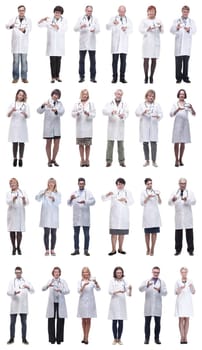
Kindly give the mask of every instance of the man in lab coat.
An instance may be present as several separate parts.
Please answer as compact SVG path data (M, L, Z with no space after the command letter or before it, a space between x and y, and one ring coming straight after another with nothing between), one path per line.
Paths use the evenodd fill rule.
M85 15L79 18L74 28L75 32L80 32L79 51L79 74L80 78L79 83L82 83L85 79L85 57L88 50L90 61L90 81L96 83L96 34L100 31L100 27L97 19L92 15L93 11L93 6L86 6L85 11Z
M127 83L125 79L126 63L126 59L128 51L128 36L132 31L132 24L130 20L126 15L126 6L119 6L118 11L118 15L111 18L109 22L106 26L107 30L111 30L112 34L111 41L112 65L113 77L112 83L116 83L118 78L118 61L120 56L120 82Z
M128 116L129 111L126 103L122 101L123 91L119 89L115 91L115 98L110 102L106 104L103 110L103 114L108 116L108 131L107 140L106 163L106 167L110 167L112 163L113 159L113 155L114 141L118 140L117 141L118 147L118 158L120 166L125 167L124 141L124 132L125 120Z
M145 344L149 344L150 334L150 328L151 318L154 317L155 322L155 326L154 333L155 337L154 339L156 344L161 344L159 337L161 324L162 306L162 296L167 296L167 290L165 282L159 278L160 271L159 267L155 266L152 270L152 278L144 281L139 288L139 292L145 292L145 303L144 307L145 325Z
M26 325L27 320L28 308L28 292L33 293L34 293L34 289L31 284L22 277L22 268L20 267L16 267L15 270L15 275L16 277L12 280L10 281L7 293L11 298L10 317L10 338L7 344L11 344L14 343L15 333L15 327L17 315L19 314L21 319L22 333L22 342L25 344L29 344L26 338L27 328L27 323Z
M175 54L176 76L176 82L179 83L183 80L186 83L190 83L188 72L188 65L191 52L192 38L192 34L196 33L196 26L194 21L187 16L189 16L190 8L187 6L182 6L182 16L174 21L172 26L170 30L175 36Z
M83 227L84 237L84 255L88 256L90 255L88 251L89 247L90 235L89 236L90 222L90 206L95 204L95 200L91 192L85 189L85 179L83 178L79 178L78 181L78 190L74 191L67 202L68 205L73 206L73 216L74 238L74 252L70 255L76 255L80 254L79 247L79 239L80 227L82 226Z
M193 226L192 207L196 202L195 196L192 192L187 190L187 180L184 178L179 178L179 187L177 191L173 192L169 200L169 205L175 206L175 242L176 256L180 254L182 249L183 230L184 228L186 232L187 250L189 255L193 256L194 252L193 231Z
M11 47L13 55L13 79L12 83L17 83L19 79L19 68L21 64L21 78L23 83L28 83L27 76L28 66L27 62L27 58L29 38L29 33L31 30L31 20L25 16L26 9L24 5L20 5L18 8L18 16L10 20L6 27L8 29L12 29L12 40Z

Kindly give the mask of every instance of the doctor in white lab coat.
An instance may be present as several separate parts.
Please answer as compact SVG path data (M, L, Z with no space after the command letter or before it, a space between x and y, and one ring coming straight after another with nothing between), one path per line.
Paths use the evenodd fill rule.
M126 6L119 6L118 11L118 15L111 18L106 26L106 30L111 30L111 44L112 62L112 66L113 78L112 83L116 83L118 78L118 61L120 56L120 82L127 83L125 79L126 63L126 59L128 51L128 39L129 35L132 31L132 23L130 19L126 15Z
M145 95L145 102L139 105L135 112L136 116L140 118L139 127L139 138L143 145L143 149L145 158L145 162L143 166L147 166L150 164L149 147L149 142L151 146L151 152L152 164L155 168L158 166L156 162L157 153L158 131L158 124L163 116L162 110L159 104L155 103L156 94L154 90L148 90Z
M123 178L118 178L115 183L117 187L115 190L109 192L105 195L101 196L103 201L111 200L110 219L109 228L109 232L111 236L112 251L108 255L112 256L112 255L116 254L116 243L118 237L118 245L119 243L118 253L123 254L127 254L123 249L124 236L129 234L129 206L133 204L134 201L131 192L124 188L126 183Z
M157 233L161 232L160 231L161 221L160 214L158 206L161 202L160 192L157 190L153 190L152 185L152 179L150 178L146 178L144 182L146 186L146 188L141 194L141 205L144 207L143 212L143 225L145 234L146 250L147 248L146 254L151 256L154 255L154 249L157 237ZM150 245L150 238L151 240L151 248Z
M61 274L61 269L58 267L54 267L52 274L53 278L46 283L42 290L43 291L49 290L49 295L46 316L48 319L48 326L49 342L52 344L56 343L59 344L64 341L64 330L65 318L67 318L67 310L66 306L65 297L70 291L66 281L60 278ZM57 321L55 326L55 320Z
M143 66L144 68L145 78L144 83L148 83L149 60L150 58L151 60L150 75L149 79L150 79L149 83L153 83L153 76L155 71L156 65L156 61L160 54L160 34L163 33L163 25L161 21L162 20L157 19L156 16L156 7L154 6L149 6L147 9L147 18L143 20L142 21L139 27L140 32L143 34L143 44L142 51L144 62Z
M58 89L56 89L51 92L51 98L47 101L42 104L36 111L40 114L44 114L44 119L43 138L46 139L46 150L48 161L48 166L52 168L52 165L59 166L59 165L56 161L56 157L59 150L59 145L61 136L60 123L60 118L65 112L62 102L59 100L61 96L61 91ZM54 145L53 150L51 150L52 146L52 140L54 140Z
M100 32L100 27L97 19L92 15L93 11L93 6L86 6L85 11L85 15L79 18L74 28L75 31L80 33L79 46L79 74L80 78L79 83L82 83L85 79L85 58L88 50L90 62L90 81L96 83L96 34Z
M192 36L196 31L196 27L195 22L191 19L189 17L190 8L187 6L182 6L182 16L174 21L170 29L171 33L175 35L175 56L176 80L179 84L182 80L186 83L190 83L188 72L188 67L190 55L191 54Z
M44 227L44 243L46 251L45 254L46 256L50 254L54 256L55 255L54 248L55 250L57 228L59 227L59 205L61 202L61 194L57 190L57 184L55 178L49 178L47 185L47 189L40 191L38 195L36 195L35 199L42 202L40 220L40 227ZM49 237L51 233L51 247L49 250Z
M126 299L125 295L131 296L132 294L132 286L130 285L125 281L123 268L118 266L114 269L113 274L113 280L110 281L109 288L109 293L111 296L108 315L108 319L112 320L112 329L114 338L113 345L117 343L121 345L123 344L121 340L121 338L123 330L123 321L127 319Z
M11 344L14 343L15 333L15 328L16 320L18 313L20 316L21 322L22 342L25 344L29 344L26 338L27 328L28 301L28 293L34 293L34 289L32 285L22 277L22 268L18 266L18 267L15 268L15 277L14 279L10 281L8 288L7 295L11 297L10 316L10 338L7 344Z
M32 24L30 19L25 16L26 9L24 5L20 5L18 8L18 16L10 20L6 26L6 28L12 30L12 39L11 48L13 55L13 83L17 83L19 79L20 75L23 83L28 83L27 76L28 66L27 61L27 57L29 42L29 33L31 30ZM21 72L19 72L20 64L21 66Z
M92 143L93 129L93 120L96 115L95 107L93 102L89 101L89 93L87 89L83 89L80 94L80 101L74 105L72 112L72 117L76 119L76 142L79 146L80 160L80 166L83 167L85 166L88 167L90 166L89 158L90 154L90 148Z
M151 318L154 317L155 324L154 335L154 339L156 344L161 344L159 337L160 333L161 324L162 306L162 296L167 296L167 290L165 282L159 278L160 271L159 267L155 266L152 270L152 278L144 281L139 288L139 292L145 292L145 303L144 307L145 325L145 344L149 344L150 336L150 328Z
M175 247L176 251L175 255L179 255L182 249L183 229L185 229L186 233L187 249L188 253L192 256L194 251L193 228L192 205L195 205L196 201L195 197L192 191L187 190L187 180L184 178L179 178L179 187L177 191L173 192L169 200L169 205L174 206L175 208Z
M108 116L108 120L107 141L106 162L106 166L109 167L111 166L113 159L113 155L114 141L117 141L118 151L118 158L120 166L126 167L125 166L124 140L125 119L127 118L129 113L127 105L122 99L123 93L122 89L115 90L115 98L110 102L106 104L103 110L104 115Z
M78 190L74 191L67 202L67 204L73 207L73 217L74 239L74 252L70 255L76 255L80 254L79 247L79 239L80 227L83 227L84 237L84 254L87 256L91 255L88 253L90 237L89 233L90 227L90 206L95 205L95 199L90 191L85 189L85 185L86 183L84 178L78 178Z
M62 17L64 10L62 6L56 6L53 11L54 15L52 18L46 17L41 19L37 24L41 27L47 27L47 42L46 55L50 57L51 78L52 76L51 82L53 83L56 81L61 82L60 75L61 62L61 58L65 55L65 35L67 28L67 23L66 19Z
M11 178L9 182L10 187L12 191L8 191L6 201L8 205L7 218L7 228L10 233L10 238L12 245L12 255L16 255L16 250L20 256L22 254L21 249L22 234L25 230L25 206L29 204L28 198L26 193L19 188L19 184L17 179L15 178Z

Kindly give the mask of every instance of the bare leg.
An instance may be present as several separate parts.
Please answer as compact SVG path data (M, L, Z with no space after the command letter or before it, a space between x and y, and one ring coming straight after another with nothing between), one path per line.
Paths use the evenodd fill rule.
M82 318L82 322L83 336L83 341L85 338L85 320L86 319Z
M55 161L56 157L58 153L60 141L60 139L54 139L54 141L53 154L52 161Z
M182 160L182 159L184 152L185 148L185 144L183 143L181 143L180 146L180 158L179 156L180 165L183 165Z
M47 139L46 142L46 155L47 153L48 162L51 162L51 151L52 139Z
M189 317L185 317L187 318L184 318L184 339L187 343L187 336L189 328Z
M91 319L89 318L86 319L85 335L85 340L88 341L89 333L91 325Z
M156 233L152 233L151 237L151 241L152 243L151 248L150 255L154 255L154 249L157 237L157 234Z
M182 343L185 339L184 328L184 318L180 317L179 318L179 328L181 337L181 341Z
M86 145L85 147L86 159L86 165L89 166L89 161L90 149L90 145Z
M79 150L81 161L81 165L84 164L85 160L84 159L84 145L79 145Z
M174 146L175 160L175 165L178 166L179 164L178 165L179 161L179 143L175 143Z
M116 250L117 235L112 234L111 237L112 251L113 252L117 251Z
M122 248L124 239L124 235L119 235L118 238L119 246L119 250L122 251L123 249Z
M150 253L150 234L145 234L145 238L146 248L147 249L146 254L149 255Z

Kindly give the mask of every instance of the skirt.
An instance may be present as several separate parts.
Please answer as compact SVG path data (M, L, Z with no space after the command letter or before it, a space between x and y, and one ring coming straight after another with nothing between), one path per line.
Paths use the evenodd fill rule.
M110 229L109 232L111 235L125 235L129 234L129 229Z
M147 234L151 234L149 233L153 234L158 233L160 232L160 228L158 227L153 227L151 228L144 228L144 233Z
M92 138L88 137L84 137L86 138L76 138L76 144L81 145L88 145L86 146L91 145L92 145Z

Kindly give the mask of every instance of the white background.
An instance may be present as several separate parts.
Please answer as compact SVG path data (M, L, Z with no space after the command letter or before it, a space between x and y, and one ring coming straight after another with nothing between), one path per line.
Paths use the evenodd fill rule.
M6 294L9 281L14 277L14 268L19 265L23 267L23 276L33 284L36 292L29 297L28 336L31 349L39 345L48 350L47 320L45 316L48 293L42 292L41 288L51 276L53 266L61 266L62 276L68 283L71 293L66 297L69 317L65 325L65 343L60 347L85 347L80 342L82 338L81 320L76 317L78 300L77 283L80 278L82 267L88 265L103 289L96 296L98 317L92 321L88 348L111 347L112 340L111 321L107 320L109 300L108 287L114 269L118 264L124 268L127 281L133 285L133 296L128 300L128 321L125 322L123 336L124 347L130 350L135 347L144 348L144 294L139 293L138 288L142 281L150 277L152 267L158 265L161 269L161 278L167 283L168 293L163 302L162 329L161 333L162 349L178 349L179 343L178 321L174 316L175 300L174 285L179 276L179 269L183 266L189 267L189 276L194 282L197 293L193 298L195 314L190 326L188 348L194 348L201 339L199 328L201 312L200 299L200 291L202 287L200 272L201 223L200 218L202 204L201 199L200 144L202 125L200 113L200 57L197 53L201 40L200 11L196 1L186 2L191 8L190 17L196 21L199 30L194 37L190 62L190 78L192 82L189 86L176 85L175 80L174 49L174 37L169 31L173 20L179 17L184 2L171 0L167 3L155 0L152 4L157 6L157 16L164 24L165 31L161 38L161 55L158 61L153 86L157 95L156 101L162 106L164 117L159 123L158 168L142 168L144 160L142 146L139 142L139 121L134 112L138 105L143 102L145 93L149 87L143 84L144 78L141 53L142 37L138 30L139 23L146 15L146 9L152 3L143 0L137 4L128 0L122 2L127 8L127 14L133 23L133 32L130 37L126 78L129 84L112 86L110 42L111 33L104 28L111 16L116 15L120 1L91 1L94 8L94 16L99 19L101 31L97 36L97 85L89 82L89 60L86 56L86 82L78 85L78 48L79 34L72 31L78 17L83 16L86 2L81 0L72 2L48 0L33 2L27 0L23 3L27 9L26 15L31 18L33 26L30 36L28 85L12 85L12 56L10 50L11 32L5 29L6 22L17 15L18 0L8 0L4 5L4 14L1 19L0 28L2 43L0 60L1 82L1 117L0 121L1 135L0 144L1 152L0 199L1 214L0 221L1 247L1 277L0 299L1 311L0 326L1 332L0 347L4 348L9 336L9 313L10 299ZM109 258L108 253L111 249L109 232L109 202L105 203L101 201L101 195L114 188L115 180L120 176L126 179L128 189L132 191L134 198L134 205L130 208L131 216L130 235L125 239L124 248L127 252L126 256L117 255ZM185 240L182 254L174 258L174 209L168 206L168 200L171 193L177 189L178 180L182 176L188 178L188 187L196 194L197 204L193 209L195 242L195 256L191 257L187 255ZM72 209L66 205L67 198L77 187L77 179L81 176L85 176L88 189L92 191L96 199L96 205L91 208L91 226L90 257L79 256L72 257L73 245ZM125 140L126 168L119 168L116 149L114 151L114 162L112 168L105 168L105 161L107 126L107 117L102 115L103 106L113 98L114 90L119 87L124 89L124 100L128 103L130 114L126 121ZM46 46L46 29L38 28L37 23L39 19L52 15L53 8L58 4L64 7L64 16L68 22L68 29L66 37L66 55L62 60L61 77L64 83L50 84L49 58L45 56ZM57 234L56 257L44 257L43 232L39 227L40 205L34 198L39 191L45 189L48 177L55 177L62 196L62 202L60 208L60 227ZM62 136L58 158L59 168L48 168L45 150L45 142L42 138L43 116L36 113L36 109L49 97L52 90L57 87L62 91L61 99L66 111L62 119ZM6 116L8 107L13 101L18 88L26 89L32 117L28 120L29 142L25 147L24 165L22 169L12 167L12 146L7 140L8 136L9 120ZM95 104L97 113L94 123L93 145L90 159L91 163L90 168L80 168L78 150L75 141L75 121L71 116L71 111L83 88L89 89L90 97ZM7 207L5 201L6 193L9 189L9 180L13 176L19 180L20 188L28 193L30 204L26 209L26 231L23 235L22 248L23 256L11 256L11 246L6 224ZM188 96L187 100L192 103L197 113L196 117L190 116L192 143L186 146L183 168L175 168L173 146L171 142L173 122L169 115L172 104L176 102L177 90L185 86ZM146 256L142 220L142 208L140 204L140 194L144 187L144 178L152 177L154 189L161 190L162 204L160 208L163 225L157 241L154 257ZM16 330L16 341L12 347L17 349L21 343L20 324L18 319ZM154 348L152 329L150 349ZM80 236L80 246L83 247L83 232Z

